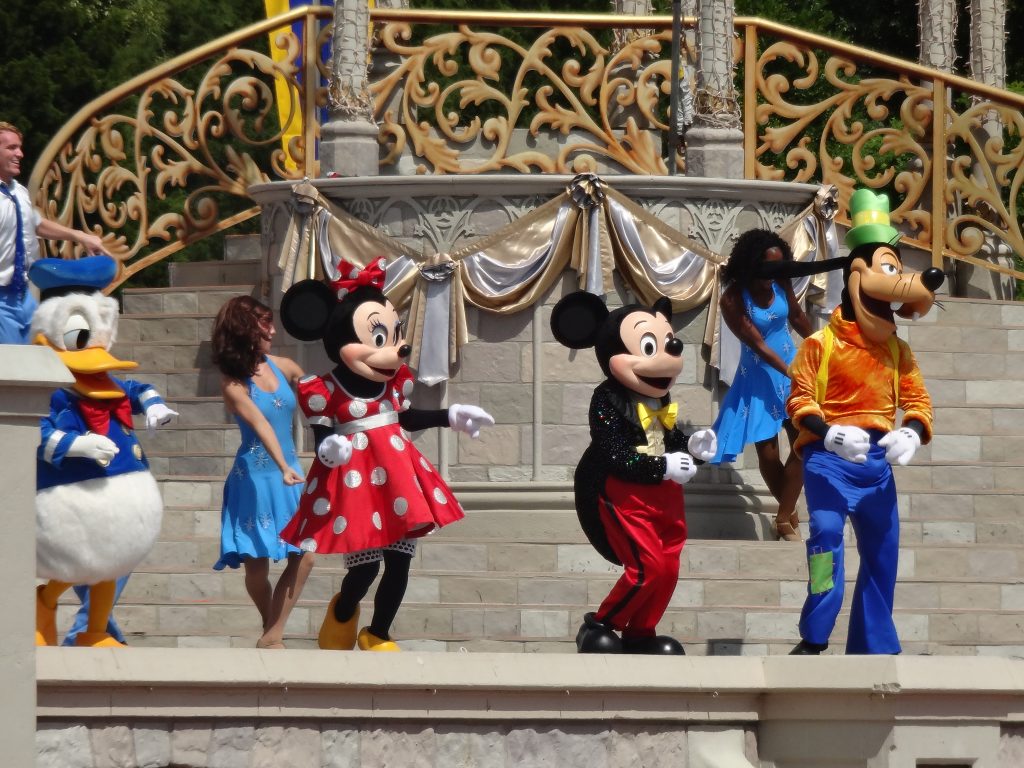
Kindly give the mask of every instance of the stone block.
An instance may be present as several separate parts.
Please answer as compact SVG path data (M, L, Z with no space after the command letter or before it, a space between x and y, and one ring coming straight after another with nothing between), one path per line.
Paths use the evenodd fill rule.
M736 580L734 581L707 581L704 592L706 604L710 607L743 606L779 606L779 591L777 582L773 580L758 581L748 580Z
M587 597L587 585L585 580L564 578L556 579L535 578L518 579L518 602L523 605L564 605L573 606L586 605Z
M293 725L287 726L273 725L267 724L258 728L255 741L251 746L251 768L277 768L281 765L283 756L287 756L287 763L297 766L306 765L310 766L319 765L321 758L321 736L319 728Z
M39 722L36 732L36 768L95 768L89 731L84 725L59 722Z
M782 639L786 640L799 641L798 614L773 612L769 613L753 612L747 612L745 618L745 632L743 637L747 640Z
M931 610L938 609L940 605L940 585L933 583L897 583L895 592L894 605L896 609Z
M490 546L489 565L491 570L502 572L537 572L542 573L556 571L557 551L556 546L535 544L499 543Z
M442 589L440 579L436 577L425 577L411 574L405 595L405 601L409 603L436 603L441 602ZM333 596L333 590L329 590L326 595L328 600ZM307 597L307 589L303 589L303 597ZM456 602L450 600L446 602Z
M224 580L220 573L205 573L169 574L168 579L168 590L170 598L177 602L206 602L223 598L223 588Z
M922 523L923 542L928 544L943 543L974 543L976 537L975 524L961 521L942 521L940 522L926 522Z
M494 426L483 429L476 440L452 431L452 439L456 440L458 446L457 459L459 463L473 465L516 465L520 463L523 439L520 427L514 424L507 424L498 422Z
M739 574L747 578L788 579L797 579L806 577L806 559L805 549L802 543L780 543L771 542L758 546L744 547L740 552Z
M696 624L698 636L703 638L740 640L747 639L745 617L742 613L735 611L720 611L706 610L698 613Z
M943 584L939 587L940 601L940 608L947 610L965 609L970 610L999 610L1001 599L999 584Z
M433 638L452 634L452 609L448 607L431 607L406 605L398 614L395 621L395 631L399 636L404 635Z
M136 763L136 768L163 768L171 762L171 732L169 727L149 726L145 724L138 723L133 725L132 732Z
M569 621L568 612L555 610L521 610L521 633L525 637L563 638L569 634Z
M212 737L211 727L209 723L198 721L185 721L176 723L171 733L172 765L195 766L207 766Z
M620 567L607 561L588 544L584 545L574 545L566 544L557 546L557 571L561 573L619 573Z
M928 639L933 642L961 644L978 642L982 639L979 631L978 616L974 614L954 613L956 614L933 614L929 616L929 626Z
M137 763L131 729L124 725L106 725L89 729L95 768L137 768Z
M488 609L483 612L483 622L484 630L483 637L487 638L508 637L518 637L521 633L521 611L517 608L510 608L506 609Z
M463 725L459 727L440 725L436 729L437 765L453 768L505 768L505 749L503 733L486 726Z
M460 577L446 576L439 580L440 597L438 601L447 604L506 604L511 605L516 603L517 593L516 579L484 579L472 577Z
M218 725L211 730L207 763L210 768L250 768L250 757L256 734L256 728L250 725L230 726Z
M707 585L702 580L684 578L680 579L669 603L669 609L688 608L696 608L713 604L706 600L705 595ZM610 584L609 589L604 591L606 595L610 589Z
M965 402L969 404L977 404L982 403L986 404L1019 406L1024 405L1024 387L1019 386L1019 382L1008 380L971 380L965 382Z
M951 436L941 435L936 435L930 445L932 461L952 461L975 462L980 460L982 439L978 436L962 435Z
M897 635L901 643L922 642L929 640L929 618L927 614L897 612L894 616L894 621L897 631Z
M501 383L520 383L525 380L521 377L520 356L520 345L514 344L501 344L503 345L485 346L481 345L473 350L469 344L463 351L459 379L463 382L480 382L488 384Z
M544 381L564 383L591 383L591 389L605 378L602 372L592 349L570 350L556 343L541 345L541 362ZM524 380L532 380L532 370L530 376Z
M422 568L429 570L472 571L484 571L488 570L487 561L487 546L482 544L472 544L450 543L439 541L424 542L421 548Z
M692 546L685 548L683 554L684 562L683 573L691 575L735 574L739 569L740 555L734 547L696 547Z

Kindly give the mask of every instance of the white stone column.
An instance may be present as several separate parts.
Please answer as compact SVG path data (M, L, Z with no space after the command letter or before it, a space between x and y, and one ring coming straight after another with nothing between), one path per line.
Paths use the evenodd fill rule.
M331 80L329 90L329 121L321 128L320 156L321 174L326 175L333 172L345 177L378 175L379 165L378 129L372 118L372 100L367 90L368 80L368 53L370 49L368 4L363 0L340 0L335 5L332 43Z
M3 472L3 502L0 506L0 527L7 539L4 556L0 560L0 615L3 619L4 635L0 651L0 743L3 747L3 765L30 766L36 763L35 736L36 687L35 678L35 503L36 451L40 438L40 417L49 411L49 396L58 387L73 382L73 377L52 350L38 346L0 345L0 466Z

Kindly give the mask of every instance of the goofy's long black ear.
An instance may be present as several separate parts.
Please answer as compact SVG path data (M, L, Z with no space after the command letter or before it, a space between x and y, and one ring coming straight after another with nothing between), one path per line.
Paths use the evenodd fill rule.
M292 285L283 296L280 311L280 316L283 327L293 337L302 341L310 341L322 338L330 320L332 311L337 303L333 291L325 284L317 280L307 279Z
M610 313L601 298L585 291L577 291L562 298L553 308L550 322L553 335L560 344L572 349L584 349L595 345L599 331Z
M850 261L849 257L836 257L829 259L803 262L789 260L763 261L755 268L754 277L760 279L770 279L797 278L837 270L844 269Z

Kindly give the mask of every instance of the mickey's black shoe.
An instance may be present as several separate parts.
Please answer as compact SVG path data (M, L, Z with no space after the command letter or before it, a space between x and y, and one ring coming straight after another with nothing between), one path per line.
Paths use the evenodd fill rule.
M578 632L576 639L577 648L579 653L622 653L622 642L611 626L597 620L593 612L589 612L584 615L584 622Z
M656 655L686 655L683 646L672 637L659 635L639 638L622 638L622 649L624 653Z
M789 655L819 655L828 648L828 644L816 644L805 640L801 640L800 643L791 650Z

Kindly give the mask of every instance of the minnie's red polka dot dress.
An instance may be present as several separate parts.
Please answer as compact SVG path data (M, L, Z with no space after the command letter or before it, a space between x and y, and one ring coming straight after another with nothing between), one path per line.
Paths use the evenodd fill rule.
M464 517L463 510L435 468L408 439L398 423L398 413L408 408L414 381L408 367L402 366L378 399L353 398L331 374L307 377L298 383L299 404L309 423L333 427L336 433L345 435L352 441L352 457L348 464L332 469L315 460L309 472L297 512L281 533L282 539L306 551L322 553L353 553L387 546L403 540L421 536Z

